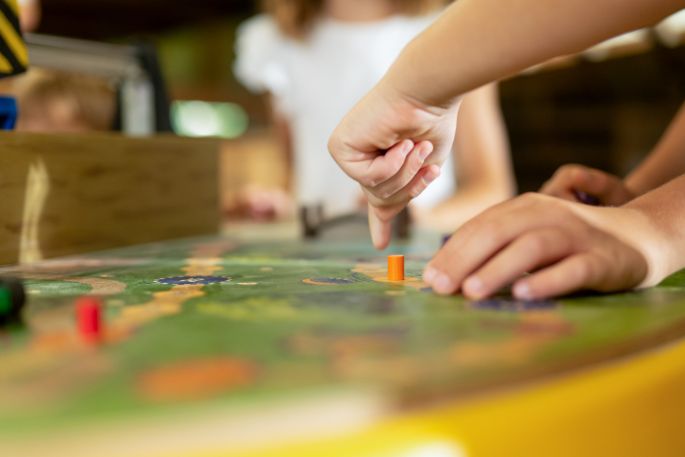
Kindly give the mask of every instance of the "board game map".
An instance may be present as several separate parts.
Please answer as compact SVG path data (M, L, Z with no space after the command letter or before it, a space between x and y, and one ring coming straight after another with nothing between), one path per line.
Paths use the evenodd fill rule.
M24 277L29 299L23 324L0 330L0 438L24 438L100 422L110 424L130 418L201 412L262 410L283 400L305 398L331 392L342 396L359 392L361 400L379 399L372 416L383 416L441 401L468 397L518 385L654 347L685 335L685 274L676 274L654 289L613 295L590 295L536 302L518 302L505 295L478 302L434 295L420 280L420 271L440 243L433 241L394 245L384 254L373 250L367 240L248 242L219 237L158 243L41 262L30 266L3 268L2 273ZM84 343L75 330L74 300L83 294L102 298L106 330L101 344ZM406 255L406 281L390 282L385 278L387 252Z

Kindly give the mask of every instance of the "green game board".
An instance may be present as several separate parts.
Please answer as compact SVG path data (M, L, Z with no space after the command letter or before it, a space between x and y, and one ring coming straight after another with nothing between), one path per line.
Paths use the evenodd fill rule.
M421 269L438 244L433 241L391 247L391 253L405 253L408 280L401 283L384 282L385 254L374 251L367 241L277 242L245 244L221 237L160 243L49 261L29 267L5 269L25 278L29 294L25 325L3 330L0 336L0 436L20 436L60 427L209 408L244 409L267 406L282 399L302 398L324 392L373 392L382 395L389 411L402 409L440 398L460 398L625 355L685 334L685 275L679 273L652 290L604 296L583 296L552 301L522 303L503 296L480 302L469 302L460 297L439 297L426 290L418 279ZM86 293L103 297L107 330L102 345L84 344L75 329L73 300Z

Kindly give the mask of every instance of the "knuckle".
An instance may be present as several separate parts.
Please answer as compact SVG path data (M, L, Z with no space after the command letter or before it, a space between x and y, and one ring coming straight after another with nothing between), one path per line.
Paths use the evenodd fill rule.
M593 181L595 177L594 176L591 169L587 167L577 164L573 164L567 173L565 180L570 182L572 185L586 184Z
M421 184L417 184L410 189L409 194L409 198L413 199L417 197L424 191L426 186Z
M535 257L539 256L545 253L547 245L546 246L546 241L542 236L538 235L530 235L523 240L524 246L526 251L530 256Z
M374 188L378 185L378 181L375 178L371 176L364 176L359 178L358 179L358 180L362 186L368 189L372 189Z
M539 193L531 192L525 192L518 198L522 201L528 203L533 203L539 201L541 198Z
M540 189L540 192L548 194L550 194L557 191L560 186L559 181L560 181L559 177L556 175L544 182Z
M404 163L402 158L400 157L393 157L388 163L388 167L392 174L395 174L401 171L402 167Z
M493 221L486 221L482 223L481 228L481 232L484 237L494 239L501 239L503 232L502 225Z
M572 169L572 165L566 164L558 168L554 175L554 176L558 177L560 176L567 175Z
M594 270L594 263L589 256L585 256L580 258L576 265L575 272L576 280L581 283L586 282L592 277Z
M393 196L396 192L393 188L386 188L379 192L380 199L386 200Z
M423 164L423 162L418 155L417 153L409 165L409 171L412 176L416 175L420 170Z
M613 180L612 176L602 172L598 171L596 171L593 175L593 180L598 187L606 187L612 184Z
M560 167L555 174L555 177L561 178L562 179L567 178L575 174L578 169L578 165L574 164L567 164Z
M576 249L576 233L557 227L554 232L555 236L553 243L557 244L560 250L567 252L574 252Z
M373 170L375 171L370 171L367 175L362 177L360 181L364 180L363 185L368 188L376 188L380 186L388 177L387 177L385 172L380 170Z

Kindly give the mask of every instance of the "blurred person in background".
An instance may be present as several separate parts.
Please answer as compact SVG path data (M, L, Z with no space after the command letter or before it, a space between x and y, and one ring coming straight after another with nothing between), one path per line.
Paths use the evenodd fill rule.
M116 109L116 94L114 88L101 78L55 70L32 68L25 74L14 79L9 90L17 99L19 113L15 130L33 132L75 132L112 130ZM41 0L19 0L19 23L23 32L33 32L38 28L41 18Z
M239 80L252 91L270 95L274 122L288 159L296 204L305 206L322 204L327 217L358 211L364 202L359 185L343 173L327 152L327 139L345 113L380 80L404 46L436 19L447 2L439 0L269 0L264 2L265 13L248 20L238 30L235 72ZM460 111L457 136L452 157L428 189L411 204L412 217L419 225L442 231L451 231L482 210L513 195L515 186L511 168L506 133L498 102L497 87L493 84L474 91L465 98ZM252 189L242 196L251 214L285 216L293 206L282 190Z
M19 15L20 25L23 32L34 32L40 24L41 18L41 5L40 0L18 0L19 8Z
M13 84L13 92L17 99L19 110L16 130L34 132L76 132L112 130L116 111L116 93L113 87L104 80L93 76L76 74L60 71L34 68L24 75L16 79Z

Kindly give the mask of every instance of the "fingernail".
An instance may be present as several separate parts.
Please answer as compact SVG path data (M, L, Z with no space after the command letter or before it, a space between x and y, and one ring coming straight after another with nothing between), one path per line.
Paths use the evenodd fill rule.
M435 269L431 267L427 267L424 271L423 276L424 282L428 284L432 284L433 281L438 273Z
M532 300L532 292L528 284L524 282L516 284L513 289L513 293L516 298L524 300Z
M409 154L413 149L415 145L411 140L405 140L403 144L402 150L402 154L405 155Z
M423 182L427 185L433 182L439 175L439 173L436 173L431 169L430 168L422 178Z
M374 248L380 251L385 249L389 243L385 240L381 239L375 239L373 240Z
M476 276L471 276L464 281L462 289L469 295L474 296L481 296L483 293L484 285L482 281Z
M422 161L425 161L432 151L428 148L425 146L423 146L419 151L419 156Z
M456 288L455 284L450 277L443 273L438 272L435 277L433 283L433 287L434 291L440 294L451 294Z
M427 185L433 182L436 178L436 176L433 176L429 174L425 175L424 175L422 179L425 185Z
M432 181L439 177L441 173L440 167L436 165L431 165L427 167L427 171L425 175L430 181Z

